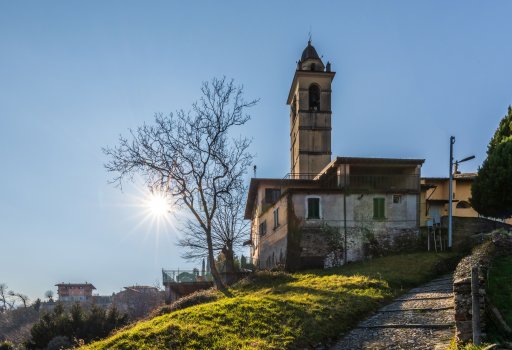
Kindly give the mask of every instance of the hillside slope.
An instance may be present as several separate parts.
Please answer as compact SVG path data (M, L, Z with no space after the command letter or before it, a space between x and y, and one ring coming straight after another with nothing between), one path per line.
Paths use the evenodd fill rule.
M355 325L365 316L379 307L382 303L410 288L454 267L455 256L450 254L418 253L380 258L365 262L351 264L345 267L327 270L318 270L292 274L280 273L259 273L249 280L244 280L231 289L233 295L213 302L198 305L143 321L122 330L106 339L86 346L82 350L105 349L264 349L309 348L328 343Z

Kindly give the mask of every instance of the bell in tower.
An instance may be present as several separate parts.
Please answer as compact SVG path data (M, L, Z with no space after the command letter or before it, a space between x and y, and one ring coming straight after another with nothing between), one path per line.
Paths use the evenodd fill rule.
M331 160L331 86L335 73L331 71L330 63L325 67L321 59L312 45L310 40L303 52L301 58L297 63L297 67L290 90L287 102L290 107L290 134L291 178L300 179L310 179L317 175Z

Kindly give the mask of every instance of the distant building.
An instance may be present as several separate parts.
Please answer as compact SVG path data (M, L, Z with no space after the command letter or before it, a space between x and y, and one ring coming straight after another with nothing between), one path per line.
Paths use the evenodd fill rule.
M201 275L197 269L186 271L188 270L168 270L162 269L162 281L165 288L165 303L171 303L185 296L201 290L204 290L213 287L213 278L209 271L208 266L205 270L204 263Z
M54 285L58 288L58 300L64 302L82 302L89 301L92 297L92 291L96 289L92 284L85 282L87 283L62 283Z
M114 294L112 298L113 302L120 311L128 314L132 319L136 319L145 316L155 308L164 303L164 292L160 291L158 288L150 286L140 286L136 285L134 286L124 287L123 291Z
M441 218L448 215L449 203L449 177L425 177L421 179L421 226L426 226L437 225L441 223ZM474 180L477 176L477 173L455 173L453 177L452 187L453 191L452 203L452 215L455 217L479 217L479 215L473 208L470 203L471 193L471 188Z

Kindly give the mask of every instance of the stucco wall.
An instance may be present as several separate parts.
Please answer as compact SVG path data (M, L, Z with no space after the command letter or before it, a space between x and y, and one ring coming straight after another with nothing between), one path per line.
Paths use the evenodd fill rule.
M408 239L414 240L419 235L418 224L418 195L412 194L401 194L400 203L393 203L393 194L382 193L369 195L351 194L346 196L347 214L346 226L347 230L347 261L356 261L370 255L380 254L397 249L407 249L403 246ZM339 237L344 237L345 232L344 227L343 192L318 194L294 193L292 199L294 214L300 223L300 256L302 265L296 268L302 268L306 265L329 265L329 261L326 257L330 250L325 238L326 225L339 233ZM320 219L307 219L307 200L310 196L320 198ZM373 218L373 198L385 198L385 218L381 220Z
M417 200L418 196L414 194L400 194L401 198L400 203L393 203L393 194L380 193L382 194L350 194L346 196L347 212L347 227L358 227L363 223L368 222L372 224L376 230L384 230L390 228L417 228L418 203ZM318 194L298 193L294 193L292 198L295 215L300 219L304 221L305 226L317 224L320 221L327 224L335 226L343 225L344 220L343 203L344 198L342 191L337 193L322 193ZM320 198L320 220L313 219L309 221L306 217L307 213L307 198L316 197ZM373 220L373 198L385 198L385 219L381 220Z
M253 260L257 267L267 269L277 267L284 264L285 260L287 243L287 196L285 195L273 205L269 207L258 217L253 221L252 230L255 230L253 236L259 236L259 239L254 246ZM260 223L266 221L267 232L264 236L260 236L258 232ZM279 208L279 225L274 228L274 210Z

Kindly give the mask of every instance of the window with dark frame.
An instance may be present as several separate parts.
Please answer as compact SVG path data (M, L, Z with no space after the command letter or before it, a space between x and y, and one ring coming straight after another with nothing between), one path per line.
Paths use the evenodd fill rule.
M398 204L401 203L402 197L402 196L398 194L394 194L396 195L393 195L393 202L394 204Z
M279 198L281 194L281 190L280 189L270 188L266 188L265 191L265 203L267 204L271 204L276 202Z
M279 208L276 208L273 213L274 217L274 229L278 227L279 225Z
M383 198L374 198L373 201L373 218L376 219L385 219L385 199Z
M308 209L308 213L307 218L310 219L320 219L320 198L308 198L307 201Z
M267 232L267 227L266 220L262 222L261 222L259 226L259 232L260 236L264 236Z

